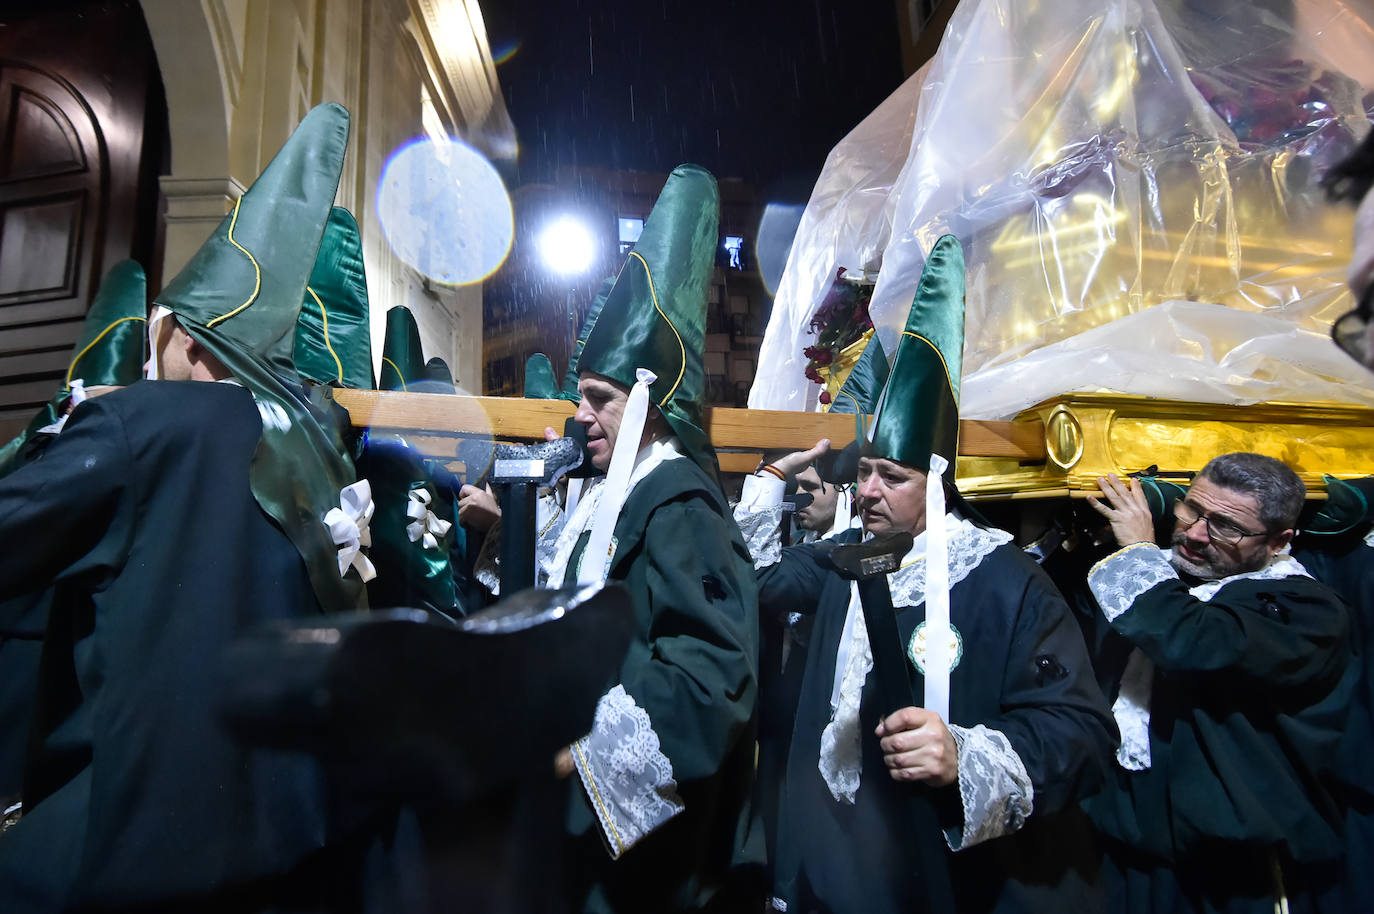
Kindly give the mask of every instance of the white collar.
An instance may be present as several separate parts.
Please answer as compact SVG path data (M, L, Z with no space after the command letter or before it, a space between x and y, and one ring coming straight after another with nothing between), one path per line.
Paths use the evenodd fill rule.
M1209 602L1221 588L1233 582L1241 580L1275 580L1292 577L1311 577L1309 572L1286 550L1275 555L1267 565L1254 571L1241 573L1218 579L1205 581L1188 589L1195 598Z
M561 531L543 569L548 581L555 586L561 586L569 560L581 535L591 527L601 497L605 489L603 476L594 479L586 486L573 511ZM637 484L663 463L683 456L676 435L654 441L638 450L630 479L628 492L632 492Z

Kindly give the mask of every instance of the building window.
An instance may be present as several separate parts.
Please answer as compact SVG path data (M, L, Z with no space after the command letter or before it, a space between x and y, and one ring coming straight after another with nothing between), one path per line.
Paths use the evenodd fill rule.
M641 236L644 226L644 219L620 216L618 220L619 244L620 255L626 255Z
M733 269L743 269L742 250L743 238L739 236L726 235L724 241L724 247L728 257L728 266Z

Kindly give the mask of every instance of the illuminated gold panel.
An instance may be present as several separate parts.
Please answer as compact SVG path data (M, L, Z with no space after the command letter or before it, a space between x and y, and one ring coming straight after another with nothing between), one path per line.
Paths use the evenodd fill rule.
M1350 479L1374 474L1374 409L1334 404L1307 405L1276 403L1236 406L1160 400L1122 395L1071 395L1043 403L1020 414L1016 422L1042 422L1048 459L1039 464L981 458L958 461L959 488L971 497L995 499L1062 496L1095 491L1097 477L1111 473L1122 475L1156 465L1161 473L1180 477L1198 471L1212 456L1233 451L1252 451L1272 456L1292 466L1319 496L1323 473Z

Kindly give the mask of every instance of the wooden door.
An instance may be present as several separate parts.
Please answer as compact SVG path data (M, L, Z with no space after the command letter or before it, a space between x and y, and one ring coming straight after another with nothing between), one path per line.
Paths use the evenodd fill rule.
M105 271L121 258L134 257L149 269L159 257L157 176L166 160L166 111L152 46L137 2L54 0L18 14L0 14L0 233L0 443L16 433L61 384L88 307Z

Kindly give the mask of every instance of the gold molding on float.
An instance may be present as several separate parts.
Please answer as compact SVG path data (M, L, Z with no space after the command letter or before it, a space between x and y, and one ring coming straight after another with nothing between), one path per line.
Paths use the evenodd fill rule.
M1276 457L1294 468L1319 498L1323 473L1350 479L1374 474L1374 408L1335 404L1266 403L1248 406L1233 406L1120 395L1078 394L1054 398L1022 412L1012 421L961 420L958 466L959 489L973 499L1002 500L1082 496L1097 491L1096 478L1107 473L1128 474L1155 465L1163 476L1185 481L1215 455L1244 449ZM545 426L560 430L575 408L566 401L338 389L334 394L355 425L406 432L425 455L452 461L456 438L478 435L504 440L541 440ZM704 421L725 472L750 472L766 450L806 448L825 436L839 449L855 439L853 415L715 407L704 410Z
M1047 401L1020 413L1015 422L1040 425L1044 429L1046 461L1038 465L1012 461L960 457L959 488L970 497L992 499L1080 496L1097 491L1096 479L1111 472L1121 476L1155 466L1163 476L1185 482L1213 456L1234 451L1252 451L1280 459L1296 470L1317 497L1322 497L1322 474L1351 478L1374 475L1374 409L1337 403L1302 404L1277 402L1243 406L1167 400L1125 395L1074 394Z

